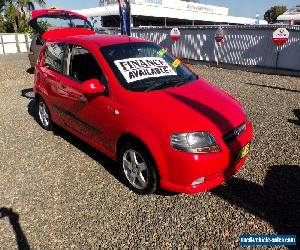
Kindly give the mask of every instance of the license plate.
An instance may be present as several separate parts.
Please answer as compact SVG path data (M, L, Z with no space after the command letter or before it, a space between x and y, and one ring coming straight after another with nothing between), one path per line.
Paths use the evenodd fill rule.
M251 144L249 143L239 151L238 152L236 156L236 158L235 162L238 162L239 161L249 154L250 150L250 148Z

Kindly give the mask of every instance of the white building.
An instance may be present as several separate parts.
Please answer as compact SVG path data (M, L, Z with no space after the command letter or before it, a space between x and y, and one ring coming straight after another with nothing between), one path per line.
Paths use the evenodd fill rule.
M284 13L282 15L278 16L277 21L280 23L286 24L290 24L292 20L294 20L294 24L299 25L300 25L300 7L299 5L292 9L290 9Z
M228 16L229 9L225 7L221 7L179 0L131 0L132 25L135 27L142 26L157 26L192 25L215 24L255 24L256 20L251 18ZM99 19L103 27L119 27L119 11L118 0L100 0L100 7L88 9L74 10L74 11L87 16ZM267 24L265 20L260 20L260 24Z

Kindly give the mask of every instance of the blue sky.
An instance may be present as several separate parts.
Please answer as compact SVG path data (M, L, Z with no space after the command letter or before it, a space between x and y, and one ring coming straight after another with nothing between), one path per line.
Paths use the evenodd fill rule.
M203 0L202 3L205 4L212 4L212 5L228 7L230 15L239 16L251 17L255 18L257 11L262 17L265 12L270 6L279 5L284 5L288 7L288 8L293 7L300 4L300 2L296 0L254 0L250 1L236 0ZM48 8L54 6L58 7L62 9L77 9L97 7L100 0L46 0Z

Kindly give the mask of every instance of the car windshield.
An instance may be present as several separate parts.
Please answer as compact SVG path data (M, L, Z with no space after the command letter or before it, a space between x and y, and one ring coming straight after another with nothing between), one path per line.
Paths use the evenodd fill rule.
M182 85L198 79L196 75L186 68L181 61L173 56L165 49L156 44L148 42L139 42L137 43L131 43L112 45L101 47L100 49L105 58L108 62L122 86L129 90L134 91L142 92L168 88Z
M60 15L62 14L58 15L54 15L44 16L37 18L37 25L40 30L46 31L59 28L71 28L69 27L76 28L85 28L92 29L91 25L88 21L81 18L77 16L66 14Z

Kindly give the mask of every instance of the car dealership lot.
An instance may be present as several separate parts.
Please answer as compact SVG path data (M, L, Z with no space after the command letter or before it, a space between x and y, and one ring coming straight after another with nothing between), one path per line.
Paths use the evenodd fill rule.
M224 89L241 101L254 125L254 139L251 154L245 166L229 183L210 192L194 195L172 194L164 192L149 196L138 196L123 185L112 161L62 129L58 129L54 133L44 131L33 118L33 102L32 97L33 75L26 71L29 67L26 55L0 56L0 212L4 218L0 219L0 246L6 249L15 248L18 244L23 247L28 245L34 249L75 248L73 249L141 247L161 248L182 247L199 249L232 248L238 246L240 234L292 234L299 233L299 211L300 155L300 79L294 77L274 76L192 65L193 69L200 75ZM14 220L14 213L19 214L19 220Z

